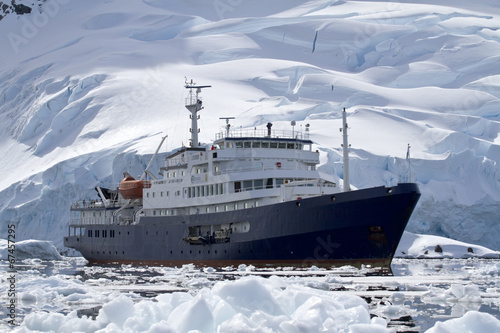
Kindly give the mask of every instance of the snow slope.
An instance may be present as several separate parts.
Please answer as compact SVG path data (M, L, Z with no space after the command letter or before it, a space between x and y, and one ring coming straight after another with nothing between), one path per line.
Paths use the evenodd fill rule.
M144 168L162 135L169 135L164 153L188 142L189 117L183 106L184 77L214 86L203 94L205 109L201 114L201 140L208 143L222 124L218 117L235 116L234 126L262 126L272 120L275 129L288 128L291 120L296 120L299 128L311 124L311 135L322 155L322 170L342 178L339 126L342 107L348 108L351 149L351 181L355 187L396 184L404 169L407 143L411 143L412 169L423 195L407 230L439 235L500 250L497 222L500 215L500 140L497 135L500 129L500 7L495 1L410 0L403 3L384 1L225 1L106 1L18 1L34 8L29 15L7 14L0 22L0 155L0 221L18 224L18 237L51 240L60 247L67 228L70 202L94 195L94 185L117 183L125 169L135 176ZM5 235L7 223L1 223L0 234Z

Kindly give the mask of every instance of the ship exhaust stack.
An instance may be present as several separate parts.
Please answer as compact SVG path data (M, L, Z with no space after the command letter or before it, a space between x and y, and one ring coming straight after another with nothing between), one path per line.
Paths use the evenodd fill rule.
M189 89L188 95L185 101L185 107L189 110L191 114L191 118L192 126L190 130L191 132L191 146L195 148L199 146L198 134L199 132L197 120L199 119L199 115L197 115L197 112L203 109L201 97L199 96L202 88L207 88L212 87L209 85L199 86L191 80L189 84L186 80L185 88Z
M267 128L267 136L270 137L271 137L272 133L271 129L273 125L273 124L269 122L266 126Z
M343 151L343 172L344 192L350 191L349 166L349 155L348 132L348 126L346 118L347 117L345 108L344 107L342 115L343 123L342 128L340 129L343 134L343 145L342 143Z

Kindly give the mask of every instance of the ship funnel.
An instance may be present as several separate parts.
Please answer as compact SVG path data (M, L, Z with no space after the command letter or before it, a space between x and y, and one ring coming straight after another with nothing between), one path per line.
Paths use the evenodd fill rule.
M273 124L269 122L266 126L268 130L267 134L269 138L270 136L271 138L271 128L273 125Z

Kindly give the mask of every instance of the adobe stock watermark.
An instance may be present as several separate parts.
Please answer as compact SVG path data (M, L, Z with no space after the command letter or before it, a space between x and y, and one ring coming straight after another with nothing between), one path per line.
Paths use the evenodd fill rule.
M59 12L62 5L68 4L71 0L46 0L40 10L32 10L31 15L21 15L20 18L23 24L21 28L20 34L10 32L6 35L15 54L19 53L21 47L28 44L30 40L31 40L37 36L40 30L48 24L51 18L55 17Z
M151 99L152 91L156 89L163 90L165 89L167 83L166 78L164 75L165 71L160 65L146 67L141 78L127 94L121 94L118 97L118 101L121 106L129 109L134 108L138 105L148 104Z
M393 13L398 12L401 8L401 4L396 2L397 3L387 3L385 10L380 12L378 18L370 21L365 22L365 24L354 27L354 36L351 42L343 42L339 45L340 53L346 60L352 59L354 60L359 52L369 46L372 42L373 38L383 31L382 25L391 23L389 23L393 17ZM395 43L396 47L399 44Z
M232 12L237 6L241 5L244 1L245 0L214 0L213 2L213 6L218 16L221 20L225 18L225 14L229 12Z
M317 245L312 252L313 256L305 258L302 263L302 266L309 267L327 262L333 258L334 258L334 253L342 244L334 242L333 243L331 234L328 234L324 240L321 236L316 238Z

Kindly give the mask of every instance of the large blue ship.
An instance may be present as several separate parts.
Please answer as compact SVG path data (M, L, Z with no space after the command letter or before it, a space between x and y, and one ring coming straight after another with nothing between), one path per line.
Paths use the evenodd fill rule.
M160 171L161 180L147 169L137 180L125 173L118 189L112 190L97 187L98 199L85 202L81 201L72 205L68 236L64 240L65 246L76 249L90 262L107 263L132 263L178 265L185 263L227 265L231 264L325 266L350 264L389 267L401 237L420 196L416 183L403 183L390 187L383 186L365 189L352 189L349 182L348 153L346 111L343 112L344 177L342 187L335 182L333 176L318 172L319 152L313 151L307 124L304 131L275 131L270 123L263 129L231 129L230 118L226 118L226 127L210 145L201 145L198 140L198 112L202 109L201 90L210 86L198 86L191 82L186 84L187 91L186 108L191 112L191 146L181 148L169 155Z

